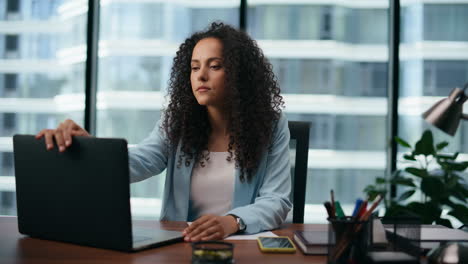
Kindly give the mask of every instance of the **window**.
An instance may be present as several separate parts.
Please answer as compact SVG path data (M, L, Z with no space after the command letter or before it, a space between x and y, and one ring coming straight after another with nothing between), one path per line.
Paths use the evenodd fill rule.
M0 214L16 214L14 186L14 179L12 139L13 134L35 134L42 129L56 127L65 117L72 118L80 124L83 120L84 99L82 100L84 92L84 61L86 48L83 48L85 36L85 27L77 27L73 25L85 25L87 1L59 0L42 1L32 0L6 0L6 16L0 16L1 22L9 29L0 33L1 46L0 64L2 65L0 73L0 139ZM84 40L72 43L65 41L72 38ZM72 2L74 8L65 8ZM10 21L14 21L13 27L8 27Z
M449 147L443 151L452 152L460 152L459 159L466 160L466 154L468 150L468 123L461 121L455 136L451 137L425 122L420 115L439 100L449 95L450 91L456 87L461 88L468 80L468 57L461 54L467 54L468 34L466 27L468 7L468 3L463 3L459 1L439 1L435 4L424 1L413 1L406 5L402 17L402 38L405 42L400 48L401 79L400 83L399 116L399 128L398 135L402 138L413 144L420 138L424 130L429 129L434 133L434 142L448 141ZM402 168L407 164L398 160L397 167ZM398 149L401 154L407 150L403 148ZM455 226L459 224L451 222Z
M332 37L332 12L333 10L331 6L323 6L321 10L322 15L321 19L320 28L320 39L325 40L331 39Z
M15 74L5 74L4 77L4 87L7 89L16 89L17 85L17 75Z
M423 61L424 65L424 95L431 96L446 96L450 93L453 88L457 87L461 88L467 82L468 78L468 61L454 61L432 60Z
M345 208L352 207L357 193L377 176L384 176L386 165L385 155L386 139L388 52L388 0L361 1L347 0L338 1L294 0L288 1L248 0L246 30L258 43L273 66L286 103L285 112L289 119L311 122L309 173L306 212L306 222L323 220L323 197L328 197L329 189L334 188ZM161 114L173 57L179 44L191 33L205 28L209 22L219 20L238 27L240 0L177 1L165 0L151 1L111 0L101 2L98 74L97 137L126 137L131 145L139 142L151 131ZM9 72L0 72L1 140L9 140L13 133L34 133L45 127L54 127L66 117L82 123L87 14L87 1L65 0L38 1L34 0L7 0L5 21L13 20L21 26L0 35L2 52L0 62ZM402 1L400 65L399 136L412 142L429 126L420 119L420 109L426 109L441 96L445 96L455 87L460 87L468 79L467 22L468 5L462 1L416 1ZM132 186L132 206L139 218L154 218L159 215L164 174ZM468 152L468 122L462 123L455 138L447 138L435 129L436 138L449 141L454 151ZM13 169L11 147L0 143L0 177L13 177ZM15 105L3 104L7 97L18 99ZM37 28L31 25L31 21L40 21L45 25ZM12 192L0 184L0 193ZM320 215L322 219L314 219L313 215Z
M330 20L329 16L330 10L324 7L325 12L322 12L321 6L311 5L303 5L293 4L289 5L275 4L259 4L251 4L248 9L247 30L250 35L254 36L258 39L282 40L295 39L328 39L331 28Z
M239 4L234 1L218 1L213 5L214 1L184 1L176 4L172 1L139 1L125 0L121 1L102 1L100 24L99 54L98 81L98 102L97 117L97 136L106 137L122 137L128 140L129 144L136 144L145 138L152 130L160 118L173 58L180 44L192 33L206 28L212 21L222 21L237 27L239 18ZM159 215L164 184L165 173L131 185L132 213L135 218L146 218L157 219Z
M18 41L19 43L18 35L6 35L5 38L5 48L7 52L13 52L18 51L18 45L19 47Z
M13 130L16 126L16 114L14 113L5 113L3 116L3 129L5 129L7 131Z
M20 2L20 0L7 0L7 4L6 9L7 13L15 13L19 12Z
M349 182L353 182L358 174L366 175L351 192L339 197L340 201L350 207L365 185L373 181L376 176L383 176L385 167L385 143L386 110L384 106L386 102L387 81L387 57L380 55L387 52L387 1L374 1L354 6L352 2L342 1L332 5L314 1L292 1L288 4L271 1L249 1L247 30L258 42L273 66L285 99L285 111L289 120L306 121L311 122L310 139L308 184L319 185L307 188L306 222L317 221L313 217L322 206L314 203L328 196L331 188L338 190L346 189ZM330 188L325 188L317 182L317 178L323 179ZM375 166L368 166L369 159L375 160Z
M448 2L449 3L437 4L425 4L421 14L417 14L420 16L423 15L423 24L424 40L433 41L468 41L468 33L462 25L468 23L468 6L466 3L456 4Z
M17 75L15 74L4 74L4 87L3 96L6 97L12 97L16 94L17 86Z

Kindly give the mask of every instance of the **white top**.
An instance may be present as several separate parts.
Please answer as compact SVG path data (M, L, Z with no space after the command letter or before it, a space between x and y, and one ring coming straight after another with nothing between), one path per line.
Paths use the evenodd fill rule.
M192 204L198 215L198 217L206 214L223 215L231 210L231 206L234 188L235 166L234 158L233 157L230 162L225 159L229 156L229 152L210 152L208 161L205 161L205 167L200 166L199 162L193 167L191 182L191 194Z

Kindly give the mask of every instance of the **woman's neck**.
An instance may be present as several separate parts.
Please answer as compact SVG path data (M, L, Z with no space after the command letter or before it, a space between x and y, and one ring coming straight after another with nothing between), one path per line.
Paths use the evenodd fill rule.
M228 135L228 131L227 126L228 128L228 122L226 116L225 111L222 110L218 108L213 107L209 107L207 108L208 114L208 116L212 131L212 134L222 136L226 136Z
M228 151L229 143L228 122L224 111L220 111L218 108L210 107L206 110L208 110L208 116L211 127L211 133L209 137L208 144L208 150L214 152L224 152Z

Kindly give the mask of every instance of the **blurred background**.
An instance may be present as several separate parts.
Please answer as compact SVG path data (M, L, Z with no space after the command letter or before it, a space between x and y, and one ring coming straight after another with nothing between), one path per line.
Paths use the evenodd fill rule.
M101 0L98 48L96 123L96 136L126 138L130 145L137 143L149 134L160 116L173 58L180 43L193 32L204 29L211 21L222 21L239 28L241 19L245 20L245 30L256 40L274 67L286 104L285 112L290 120L307 121L311 123L305 217L305 223L326 222L322 203L329 198L329 190L334 188L337 198L349 209L366 185L385 174L387 165L386 150L389 132L387 126L388 40L389 0L248 0L245 14L240 12L241 0ZM54 128L67 117L83 125L85 104L85 68L87 44L86 40L88 1L78 0L0 0L0 215L16 215L12 135L17 134L35 134L43 128ZM428 126L420 117L421 113L456 87L461 87L468 79L468 1L460 0L401 0L400 65L398 135L413 143ZM164 179L163 174L132 185L132 213L136 218L155 219L159 217ZM468 152L468 123L462 123L453 139L432 128L437 141L448 140L452 151ZM467 160L467 155L463 154L458 158Z

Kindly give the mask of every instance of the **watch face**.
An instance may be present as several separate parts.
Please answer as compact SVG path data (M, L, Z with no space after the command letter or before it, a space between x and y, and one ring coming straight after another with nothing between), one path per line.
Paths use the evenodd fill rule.
M244 231L246 228L246 226L241 218L238 217L237 220L239 228L240 231Z

